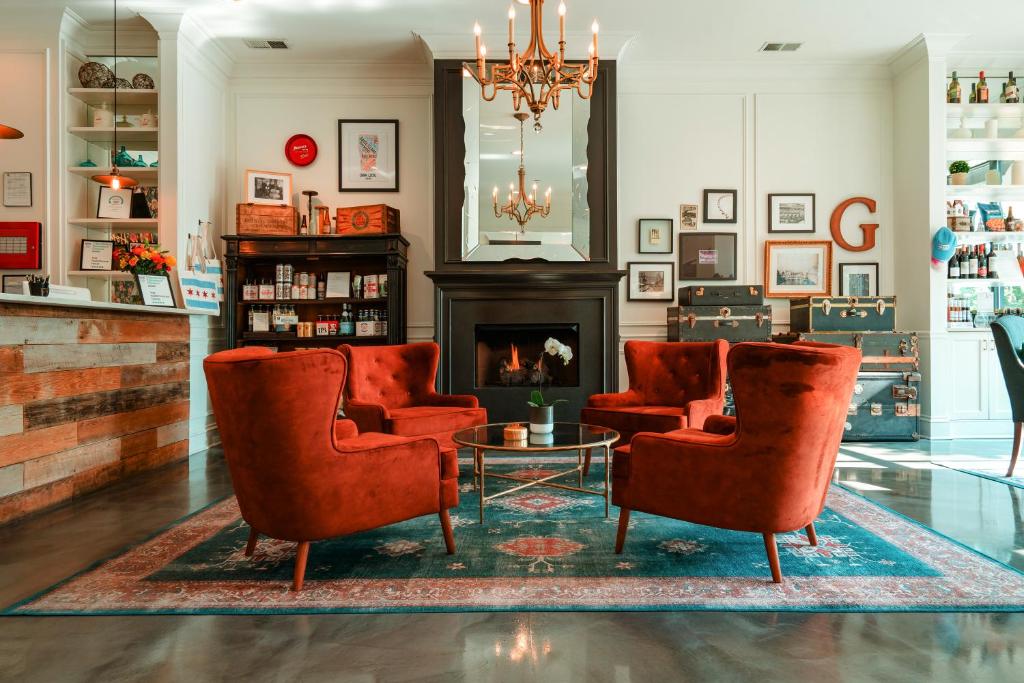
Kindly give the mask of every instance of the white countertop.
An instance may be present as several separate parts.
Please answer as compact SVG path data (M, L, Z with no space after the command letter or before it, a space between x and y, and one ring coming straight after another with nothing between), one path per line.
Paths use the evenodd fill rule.
M206 312L190 311L183 308L168 308L129 304L112 303L99 301L85 301L74 299L65 299L53 297L41 297L0 293L0 303L23 304L60 307L81 308L99 310L108 310L118 312L156 314L212 316L216 314Z

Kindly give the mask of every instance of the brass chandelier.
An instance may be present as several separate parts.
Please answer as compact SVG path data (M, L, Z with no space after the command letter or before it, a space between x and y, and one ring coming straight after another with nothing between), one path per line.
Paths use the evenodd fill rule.
M517 222L521 232L525 232L525 225L533 216L539 214L542 219L549 215L551 207L551 187L546 190L543 206L536 201L537 189L537 183L533 184L531 193L527 193L525 185L524 146L523 125L530 115L523 112L517 112L514 116L520 123L520 143L518 177L518 191L511 182L507 200L504 205L499 206L497 185L493 190L492 198L495 217L499 218L504 215Z
M485 101L492 101L501 89L512 92L514 109L518 112L523 101L533 114L535 130L542 130L540 119L549 102L557 110L562 90L575 90L582 99L590 99L597 76L598 57L597 50L598 26L596 19L592 24L593 38L589 48L589 57L585 65L565 62L565 23L566 7L564 2L559 3L559 39L557 51L548 50L542 32L543 0L516 0L521 4L529 4L531 20L530 41L524 52L517 52L514 33L515 7L510 5L508 13L508 62L491 65L489 75L486 63L486 47L481 40L481 28L478 22L474 27L476 47L476 66L464 65L465 69L481 86L482 96Z

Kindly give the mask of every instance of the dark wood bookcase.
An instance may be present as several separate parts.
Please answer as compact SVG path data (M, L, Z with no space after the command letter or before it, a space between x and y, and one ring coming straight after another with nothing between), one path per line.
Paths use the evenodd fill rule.
M321 235L315 236L225 236L225 319L228 348L251 345L273 346L285 351L300 348L332 347L342 344L398 344L406 342L407 301L407 268L408 240L397 234L350 236ZM277 263L291 264L297 272L315 273L319 281L326 273L342 271L355 275L388 274L387 297L371 298L332 298L321 300L282 300L242 301L242 286L248 280L273 280ZM248 332L248 307L252 305L272 305L276 303L294 305L300 322L315 322L319 315L340 315L344 304L350 304L355 313L370 308L387 311L387 336L371 337L341 336L299 337L294 333Z

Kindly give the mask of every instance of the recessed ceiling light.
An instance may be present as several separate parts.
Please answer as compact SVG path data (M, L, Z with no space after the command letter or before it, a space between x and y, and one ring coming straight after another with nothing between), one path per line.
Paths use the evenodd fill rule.
M289 47L285 39L243 39L244 44L251 49L288 49Z

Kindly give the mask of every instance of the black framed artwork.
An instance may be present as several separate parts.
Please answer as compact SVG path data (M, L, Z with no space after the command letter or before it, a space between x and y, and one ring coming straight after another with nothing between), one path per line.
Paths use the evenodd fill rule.
M679 280L716 280L721 281L737 279L737 235L733 233L681 233L679 237L680 249L679 257L680 273Z
M652 253L669 254L673 253L674 247L673 232L674 234L673 218L644 218L638 220L638 253Z
M399 192L399 121L395 119L368 119L364 120L339 120L339 192Z
M81 245L80 270L85 271L109 271L113 269L114 242L110 240L101 240L81 239Z
M816 228L815 209L815 193L779 193L768 195L768 233L814 233Z
M733 224L737 223L737 190L715 189L705 189L703 193L703 223L720 223Z
M839 263L839 296L879 296L879 291L878 281L879 277L879 264L875 262L867 262L863 263Z
M675 270L674 262L653 263L649 262L627 262L627 301L671 302L674 300Z

